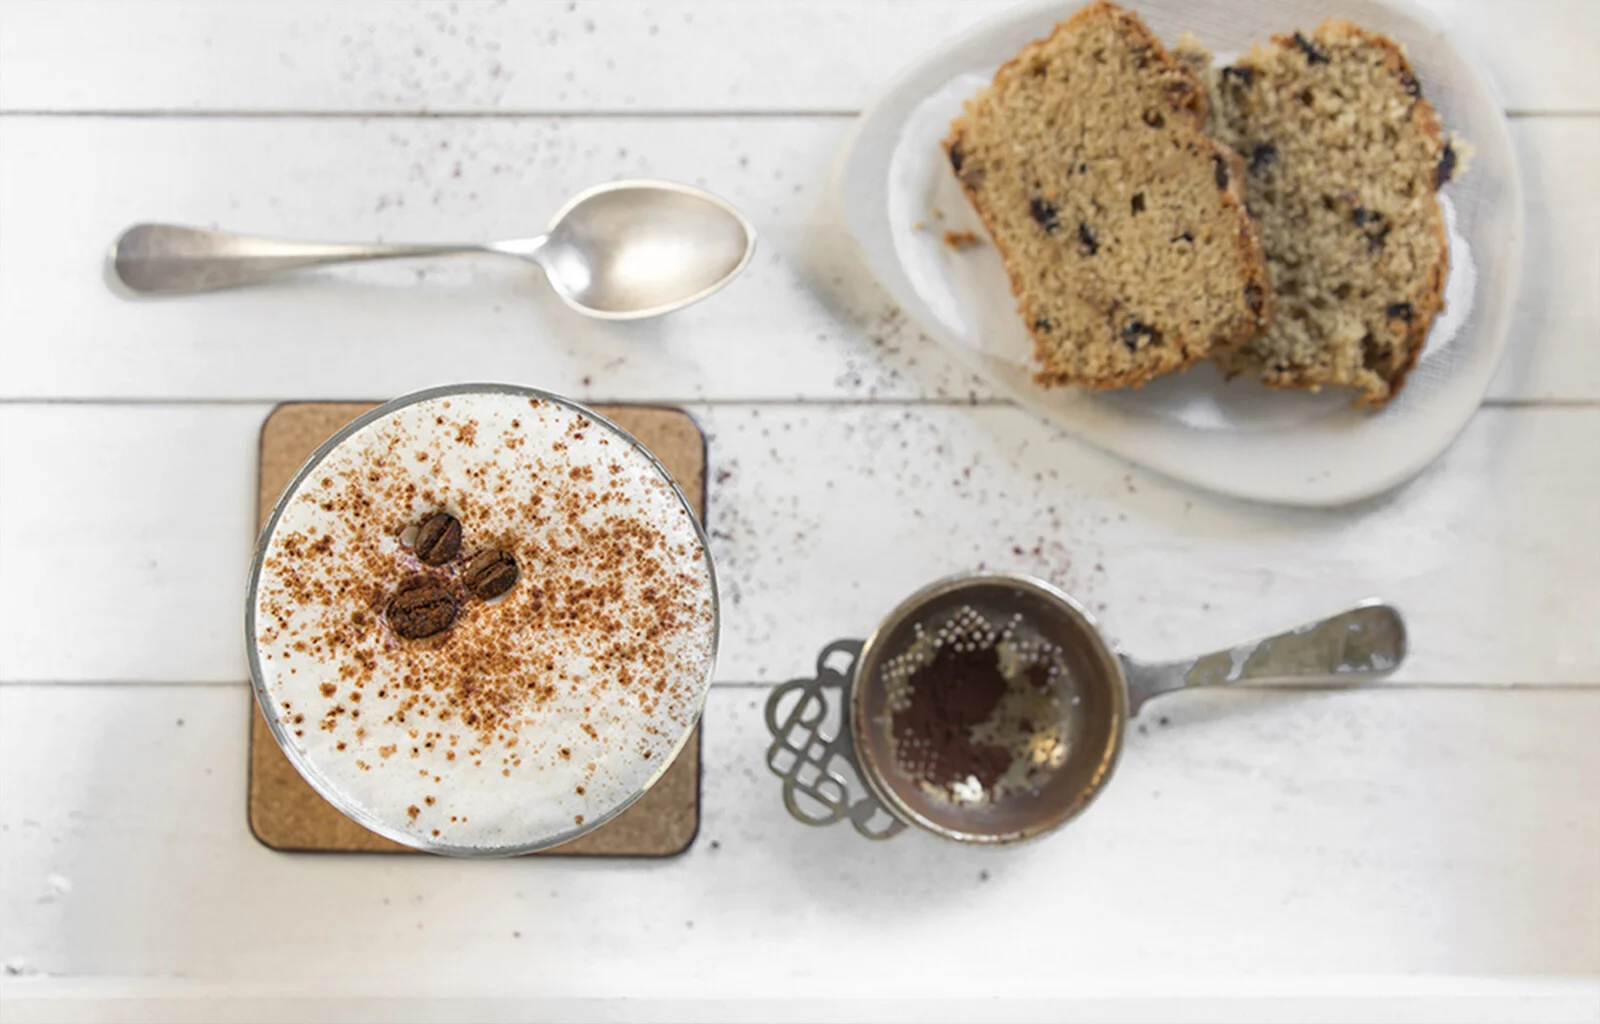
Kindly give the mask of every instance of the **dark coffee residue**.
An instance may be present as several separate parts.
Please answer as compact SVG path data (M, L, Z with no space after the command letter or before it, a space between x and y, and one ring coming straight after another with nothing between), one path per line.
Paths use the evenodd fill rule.
M1000 670L996 649L960 650L953 643L941 646L930 662L914 671L909 677L910 703L893 715L892 726L896 741L896 759L904 773L946 790L975 777L985 790L991 790L1010 767L1014 756L1006 746L974 742L971 731L994 714L1008 690L1008 682Z

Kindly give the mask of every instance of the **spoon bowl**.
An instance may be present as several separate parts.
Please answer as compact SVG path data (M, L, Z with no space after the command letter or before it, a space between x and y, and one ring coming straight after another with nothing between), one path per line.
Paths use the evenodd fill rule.
M661 182L620 182L592 188L571 200L552 220L544 245L530 255L544 268L553 290L567 303L590 316L605 319L629 319L652 316L677 309L713 293L739 273L754 255L755 231L748 221L727 203L699 190Z

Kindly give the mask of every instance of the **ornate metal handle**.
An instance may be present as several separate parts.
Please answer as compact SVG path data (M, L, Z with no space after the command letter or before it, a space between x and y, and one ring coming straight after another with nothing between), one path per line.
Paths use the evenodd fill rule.
M1378 677L1394 670L1405 659L1407 644L1405 624L1396 608L1377 602L1368 602L1347 611L1280 634L1196 658L1158 664L1144 663L1123 656L1130 697L1130 713L1136 713L1148 699L1181 688L1253 681L1304 679L1334 679L1351 681Z
M862 781L849 726L850 696L854 667L863 645L861 640L838 640L828 645L818 656L815 677L789 681L774 689L765 706L766 722L773 739L766 758L769 769L783 780L784 804L792 816L807 825L826 826L848 818L858 833L874 840L891 838L907 827L878 802Z

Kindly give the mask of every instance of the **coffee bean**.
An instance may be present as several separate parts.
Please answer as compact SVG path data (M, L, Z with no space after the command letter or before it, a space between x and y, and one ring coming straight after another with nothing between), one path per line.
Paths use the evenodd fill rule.
M400 583L387 608L386 615L391 627L397 635L407 639L420 639L440 633L450 628L458 614L457 601L446 584L430 576L416 575L407 578Z
M486 550L475 555L467 564L462 577L464 583L469 592L481 599L491 599L507 592L515 585L519 577L519 568L513 556L506 552L497 550Z
M415 552L420 560L431 565L441 565L449 561L459 553L461 542L461 527L459 521L448 513L440 512L431 516L421 524L416 537Z

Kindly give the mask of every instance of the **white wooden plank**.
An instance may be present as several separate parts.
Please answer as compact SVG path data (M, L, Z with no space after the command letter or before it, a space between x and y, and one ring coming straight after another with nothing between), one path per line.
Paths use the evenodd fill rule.
M826 173L848 125L838 120L463 120L94 120L0 121L0 151L24 156L0 162L0 354L6 362L0 393L15 396L341 397L399 393L450 379L517 379L573 394L651 399L966 396L976 382L916 331L863 274L823 211ZM600 180L649 175L704 184L745 209L762 234L756 261L728 290L678 315L637 324L600 324L573 313L552 296L536 269L515 262L477 259L371 266L231 293L148 301L119 299L102 282L101 256L118 232L141 219L224 225L239 231L340 239L486 239L535 235L566 198Z
M1600 548L1590 542L1600 473L1600 408L1486 408L1440 462L1411 484L1381 498L1336 510L1289 510L1225 501L1135 470L1008 406L734 406L691 407L709 433L712 483L708 518L725 604L720 680L775 681L803 673L826 641L862 634L906 594L939 575L982 567L1019 569L1052 578L1098 611L1111 634L1135 653L1152 658L1196 654L1378 596L1399 604L1412 626L1412 657L1397 679L1435 684L1600 683ZM266 407L10 406L0 407L0 437L29 439L0 446L0 680L212 681L243 678L240 597L253 532L253 445Z
M859 110L891 75L938 43L1011 6L1008 0L844 3L839 0L735 2L451 3L181 2L35 4L12 1L0 21L0 110L479 111L740 111ZM1428 0L1427 5L1484 61L1514 109L1592 111L1600 99L1600 75L1582 42L1600 34L1595 8L1588 0Z
M12 971L39 975L173 978L267 994L658 998L927 998L931 965L961 965L939 972L939 997L1056 999L1097 977L1136 977L1159 993L1175 979L1211 979L1214 991L1239 977L1301 976L1350 986L1348 975L1586 976L1600 964L1600 810L1593 798L1600 781L1600 690L1442 690L1192 694L1161 708L1169 723L1135 731L1116 779L1099 803L1060 835L1007 851L969 849L913 833L876 846L842 828L811 830L788 819L765 763L760 690L720 688L707 708L703 822L696 845L676 860L451 862L417 858L281 855L258 846L245 829L245 736L249 696L244 687L0 687L0 872L0 960Z
M519 379L580 396L653 399L926 398L989 394L907 321L862 270L824 204L827 173L847 125L831 119L427 119L357 120L0 119L0 278L0 396L278 398L397 394L446 379ZM480 239L534 233L567 196L597 181L642 174L699 182L735 201L754 218L763 237L756 261L743 278L706 303L660 321L630 325L593 324L563 307L528 267L475 260L343 270L243 292L151 301L119 299L104 285L99 258L119 230L142 219L221 225L241 231L334 239ZM1512 350L1491 396L1511 400L1600 401L1600 204L1586 171L1600 164L1600 119L1538 119L1515 125L1529 185L1528 257Z
M242 647L243 588L254 531L258 432L268 407L220 406L111 411L65 406L37 408L0 406L0 678L162 679L179 662L185 679L238 680L246 677Z
M1412 655L1397 679L1451 683L1596 682L1600 665L1600 548L1577 540L1592 533L1600 470L1600 409L1481 410L1453 448L1414 482L1378 499L1334 510L1291 510L1222 500L1129 468L1010 407L828 410L719 407L705 413L714 467L710 525L726 602L724 670L731 679L782 679L808 663L825 640L863 634L913 589L939 576L976 568L1019 569L1052 579L1096 610L1109 633L1136 656L1169 657L1195 654L1314 618L1372 596L1401 606L1411 627Z
M110 1020L131 1024L251 1024L265 1020L315 1021L342 1024L380 1020L402 1024L452 1024L464 1020L492 1024L519 1024L526 1021L599 1022L633 1021L816 1024L821 1022L898 1021L959 1024L1080 1021L1102 1024L1207 1024L1219 1020L1237 1024L1400 1024L1589 1024L1600 1015L1600 981L1532 975L1516 979L1346 976L1333 980L1229 978L1220 982L1214 979L1118 978L1065 982L1063 996L1048 998L993 997L970 999L842 999L819 995L793 999L701 997L677 999L455 997L451 998L290 996L281 985L224 985L180 979L0 978L0 993L12 1024L98 1024Z

